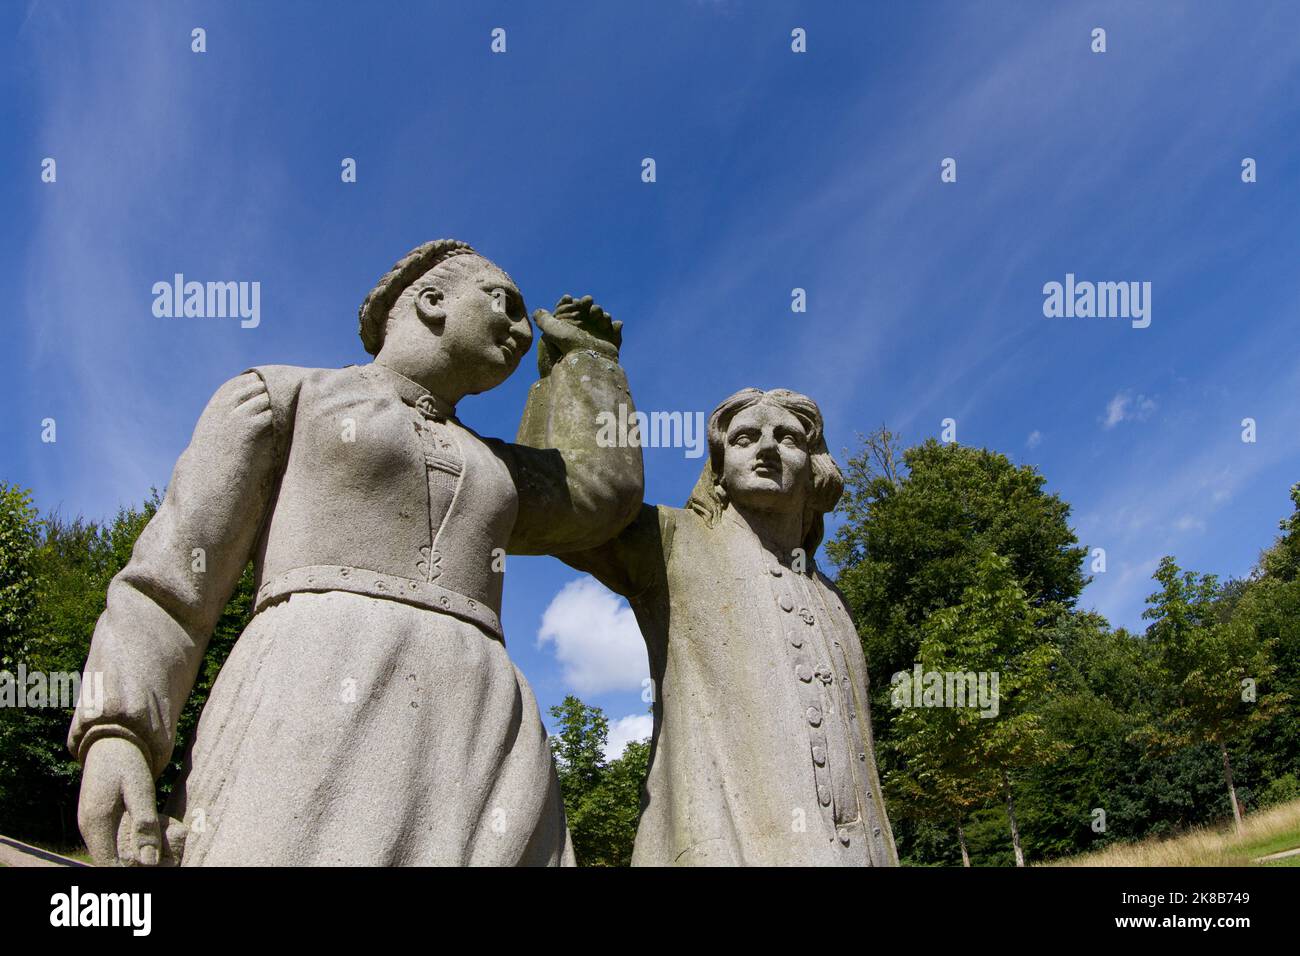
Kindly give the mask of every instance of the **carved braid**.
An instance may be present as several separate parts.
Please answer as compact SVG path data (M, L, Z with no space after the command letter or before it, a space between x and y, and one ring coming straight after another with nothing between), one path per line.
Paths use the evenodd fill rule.
M466 243L452 239L440 239L424 243L405 255L380 280L366 297L359 310L359 333L366 351L375 356L382 346L388 313L403 291L420 277L443 261L453 256L478 253Z

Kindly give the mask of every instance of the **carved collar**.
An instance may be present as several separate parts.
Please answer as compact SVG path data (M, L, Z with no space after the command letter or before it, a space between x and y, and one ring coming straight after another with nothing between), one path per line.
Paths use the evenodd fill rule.
M373 362L365 367L367 371L383 379L397 394L403 402L414 407L425 417L440 421L456 419L455 406L433 394L425 387L388 367Z
M792 558L794 552L780 543L761 534L738 514L734 506L729 505L724 509L723 518L742 536L751 540L764 557L765 561L776 559L783 565L788 565ZM804 556L808 568L812 567L811 556ZM802 542L795 547L802 551ZM809 573L807 568L804 573Z

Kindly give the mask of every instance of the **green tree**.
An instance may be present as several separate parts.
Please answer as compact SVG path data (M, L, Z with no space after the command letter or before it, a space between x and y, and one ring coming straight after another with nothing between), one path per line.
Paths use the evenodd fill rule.
M26 663L26 649L38 603L39 589L37 562L41 525L29 491L0 482L0 671L4 672L0 680L16 682L19 663ZM29 719L25 712L0 702L0 809L23 801L21 771L25 761Z
M1259 771L1265 779L1276 780L1287 777L1300 777L1300 709L1294 705L1300 698L1300 533L1300 483L1291 487L1292 513L1280 522L1281 535L1263 552L1254 572L1245 583L1244 592L1250 599L1250 610L1260 637L1273 643L1276 669L1272 686L1289 697L1291 706L1285 708L1269 723L1258 728L1252 739L1252 753L1259 761Z
M600 708L586 705L577 697L568 695L561 704L550 707L550 713L558 722L558 732L550 737L577 863L583 866L626 866L630 864L641 805L641 793L648 765L649 745L644 742L630 742L621 757L608 761L603 757L608 741L608 720Z
M1279 522L1281 533L1273 545L1262 554L1259 564L1259 575L1284 583L1292 582L1300 578L1300 482L1291 486L1289 495L1293 505L1293 512Z
M1059 653L1038 625L1041 612L1031 606L1007 559L989 551L977 561L972 583L965 588L958 604L935 611L924 621L918 661L926 682L921 706L906 706L894 721L895 749L903 761L886 776L905 799L924 791L926 800L945 805L958 826L964 861L968 855L962 824L970 809L997 793L1004 801L1017 866L1025 865L1012 781L1012 775L1051 760L1061 747L1051 739L1042 712L1051 685L1051 670ZM975 694L976 687L991 694L986 698ZM975 684L963 683L968 676Z
M1154 764L1141 761L1142 751L1129 738L1149 720L1156 692L1148 642L1122 629L1114 629L1097 613L1076 611L1057 620L1050 641L1060 649L1052 694L1044 704L1043 715L1049 737L1064 745L1055 762L1022 774L1019 796L1028 829L1033 832L1037 852L1051 858L1095 849L1119 837L1143 833L1152 821L1146 811Z
M0 481L0 668L11 670L20 657L38 597L36 562L41 532L41 525L29 491Z
M9 635L0 649L9 670L21 661L29 672L81 673L97 621L104 608L108 584L129 560L135 541L162 501L155 489L139 508L123 508L105 525L51 514L39 522L35 548L28 558L36 596L15 636ZM0 830L22 838L68 846L78 842L76 812L81 770L65 746L73 711L65 708L0 708ZM253 595L251 564L221 617L205 655L196 686L179 720L176 757L159 780L159 799L169 794L211 685L235 640L248 620ZM14 508L7 497L0 504L0 525L13 520ZM0 555L6 572L12 567L6 555ZM30 502L27 521L32 523Z
M960 749L960 743L969 737L961 723L959 714L941 709L925 710L919 708L906 711L895 722L896 739L891 747L898 758L884 780L891 813L940 827L954 826L964 867L971 867L971 858L965 829L970 813L996 794L996 779L971 758L973 751Z
M550 715L558 721L558 732L549 738L556 762L566 806L591 790L598 783L604 764L604 752L608 738L608 721L600 707L590 707L573 695L567 695L561 703L550 708Z
M1221 755L1223 776L1237 829L1242 829L1242 813L1228 747L1274 717L1288 698L1285 693L1265 692L1277 668L1272 655L1276 639L1261 636L1257 623L1260 612L1253 596L1246 594L1231 607L1221 600L1222 592L1215 575L1181 571L1171 556L1163 557L1154 577L1161 589L1149 597L1144 617L1152 621L1147 633L1157 649L1157 660L1169 692L1159 717L1143 733L1153 748L1178 748L1201 742L1215 746Z
M928 440L899 454L898 436L884 427L863 439L863 449L849 460L841 511L845 520L827 551L840 570L838 582L857 621L869 664L876 673L892 674L915 661L923 622L932 612L958 604L973 581L981 557L991 551L1005 557L1030 606L1051 614L1073 606L1086 581L1081 565L1085 553L1068 523L1070 506L1044 488L1045 478L1030 466L1017 466L997 452ZM881 734L888 735L887 716Z
M1045 489L1045 478L1030 466L1017 466L997 452L928 440L903 452L899 436L884 426L863 438L860 450L847 461L845 494L839 509L845 520L826 550L839 569L838 583L855 618L870 670L876 677L873 704L883 772L887 774L902 757L890 745L894 738L891 723L899 713L889 707L889 687L878 677L910 668L918 658L923 625L933 613L959 604L975 579L981 559L990 552L1003 556L1030 607L1038 613L1038 628L1047 628L1071 610L1087 580L1081 567L1085 553L1069 524L1070 506ZM895 831L902 854L907 855L910 838L934 845L932 838L904 822Z

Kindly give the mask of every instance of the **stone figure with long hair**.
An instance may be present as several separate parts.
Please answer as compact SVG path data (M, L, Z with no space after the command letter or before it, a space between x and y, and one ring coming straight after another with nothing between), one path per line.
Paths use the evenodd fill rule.
M618 538L595 549L560 557L629 599L647 646L654 694L650 764L633 858L634 865L898 865L878 777L868 702L868 678L863 652L844 600L813 560L823 534L823 515L834 508L843 490L843 477L827 450L821 412L810 398L790 391L745 389L722 402L709 417L707 463L685 509L647 505Z

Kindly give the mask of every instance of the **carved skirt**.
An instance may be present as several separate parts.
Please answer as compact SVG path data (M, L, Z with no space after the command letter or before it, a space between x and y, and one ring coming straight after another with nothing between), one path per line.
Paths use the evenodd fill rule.
M188 825L183 865L573 865L573 855L553 763L533 692L501 644L468 622L415 606L345 592L299 593L257 615L237 642L214 685L169 811Z

